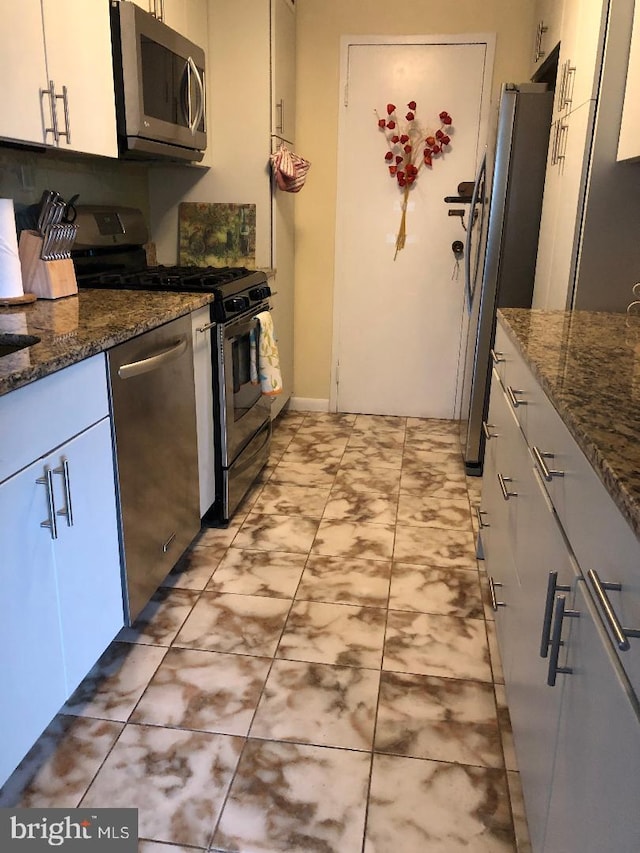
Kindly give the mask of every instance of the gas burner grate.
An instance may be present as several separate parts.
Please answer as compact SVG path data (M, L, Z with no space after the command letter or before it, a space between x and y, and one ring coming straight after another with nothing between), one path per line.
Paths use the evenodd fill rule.
M211 292L223 285L245 278L255 272L243 267L219 267L171 266L156 266L136 271L122 270L95 272L88 271L78 277L80 286L90 288L101 287L115 289L146 290L160 290L178 292Z

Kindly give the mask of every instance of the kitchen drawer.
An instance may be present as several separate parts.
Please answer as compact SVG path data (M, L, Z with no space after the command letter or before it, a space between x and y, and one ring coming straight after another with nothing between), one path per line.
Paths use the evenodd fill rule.
M109 414L105 354L98 354L0 397L0 483L12 475Z
M495 368L514 414L522 430L526 433L530 405L537 383L524 363L521 354L498 323L496 331L493 360Z

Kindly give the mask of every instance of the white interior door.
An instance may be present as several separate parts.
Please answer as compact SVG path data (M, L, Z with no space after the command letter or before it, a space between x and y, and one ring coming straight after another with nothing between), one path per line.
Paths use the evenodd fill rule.
M383 43L343 44L343 80L345 94L340 107L332 405L337 411L444 418L454 418L464 306L463 263L456 278L452 242L465 239L460 217L449 216L449 210L469 207L444 203L444 196L456 195L460 181L473 181L486 139L493 46L491 36L456 39L417 37L409 43L387 39ZM387 170L385 134L378 130L375 110L386 117L386 103L397 104L397 117L403 121L409 101L417 102L416 117L425 132L440 128L439 113L446 110L453 119L449 149L421 171L409 194L406 223L406 244L394 260L395 244L401 216L402 192Z

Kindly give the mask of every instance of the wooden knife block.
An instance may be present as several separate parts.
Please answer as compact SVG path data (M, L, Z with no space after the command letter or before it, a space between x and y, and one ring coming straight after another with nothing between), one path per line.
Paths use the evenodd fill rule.
M55 299L75 294L78 290L73 261L69 258L57 260L42 260L40 256L44 239L36 231L24 230L20 233L19 248L19 256L22 268L23 290L35 294L38 298L47 299Z

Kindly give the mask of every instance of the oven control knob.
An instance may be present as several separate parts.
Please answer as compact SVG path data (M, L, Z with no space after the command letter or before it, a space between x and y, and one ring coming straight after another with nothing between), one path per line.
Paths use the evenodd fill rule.
M271 295L271 291L268 285L256 287L249 290L249 297L255 301L259 301L267 298Z
M243 296L237 296L226 299L224 305L226 311L231 314L235 314L247 309L250 304L249 300Z

